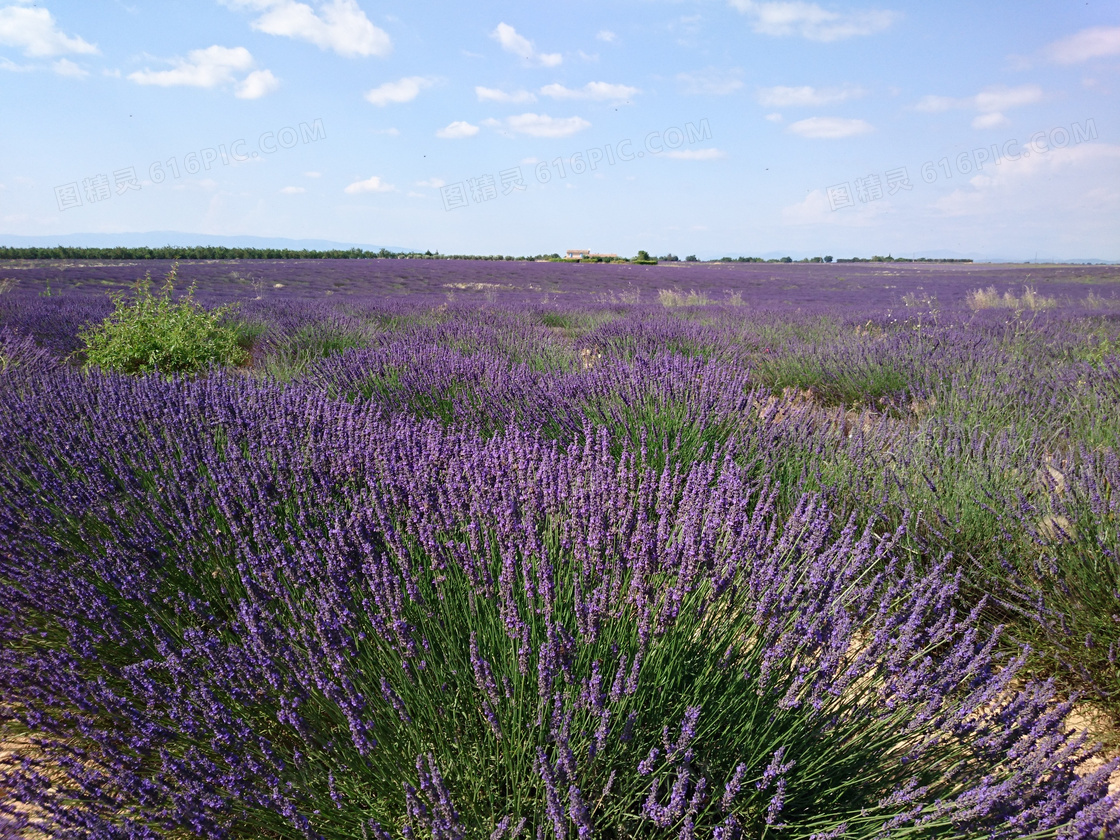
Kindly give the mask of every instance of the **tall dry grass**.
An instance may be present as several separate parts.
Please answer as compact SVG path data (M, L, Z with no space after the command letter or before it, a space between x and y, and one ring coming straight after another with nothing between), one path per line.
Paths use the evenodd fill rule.
M661 289L658 293L659 302L664 306L668 308L690 306L700 306L710 304L712 301L705 293L692 290L687 293L665 289Z
M1001 296L993 285L985 289L978 289L969 292L966 297L967 305L974 311L985 309L999 308L1037 311L1051 309L1057 305L1056 298L1043 296L1031 287L1024 287L1023 295L1017 296L1009 290Z

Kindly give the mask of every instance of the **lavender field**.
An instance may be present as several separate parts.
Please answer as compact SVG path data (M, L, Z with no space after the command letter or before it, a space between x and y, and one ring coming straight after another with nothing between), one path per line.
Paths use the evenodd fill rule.
M1120 267L890 263L597 265L415 259L180 263L175 286L207 307L228 305L246 361L195 376L127 375L83 367L82 332L114 312L111 296L170 263L0 262L0 836L111 838L799 838L1110 838L1120 829Z

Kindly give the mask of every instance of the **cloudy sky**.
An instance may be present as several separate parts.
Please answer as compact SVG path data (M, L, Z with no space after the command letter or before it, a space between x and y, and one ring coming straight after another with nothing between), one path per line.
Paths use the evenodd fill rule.
M1120 6L1096 0L1022 0L1018 3L671 0L541 3L354 0L0 0L0 237L159 231L313 239L469 253L535 254L581 248L631 255L640 247L658 254L920 255L950 252L991 257L1120 260Z

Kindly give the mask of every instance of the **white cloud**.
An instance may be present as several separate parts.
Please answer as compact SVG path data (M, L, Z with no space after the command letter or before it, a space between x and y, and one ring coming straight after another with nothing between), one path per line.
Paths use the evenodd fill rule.
M5 57L0 57L0 69L6 70L12 72L31 72L36 68L32 65L20 65L13 62Z
M772 2L754 2L750 0L729 0L729 4L752 19L755 33L773 36L799 35L813 41L829 42L856 36L873 34L889 28L900 16L896 11L874 10L841 13L828 10L815 3L803 2L799 0Z
M864 120L847 118L831 117L813 117L790 124L788 130L803 137L817 139L837 139L860 135L873 131L873 127Z
M932 95L928 95L924 97L914 106L915 110L932 113L941 112L946 111L958 106L958 100L951 97Z
M215 45L210 47L189 52L186 59L178 58L172 60L173 69L160 71L144 70L129 74L128 78L138 84L162 86L185 86L212 88L235 82L237 74L251 70L255 62L248 50L243 47L229 48ZM276 80L269 71L256 71L248 74L239 84L236 93L240 98L255 98L275 88Z
M969 186L958 188L936 200L931 207L943 216L1023 219L1025 223L1052 224L1052 218L1066 218L1066 229L1080 233L1096 229L1112 232L1120 223L1120 192L1113 185L1120 183L1120 145L1100 143L1083 143L1062 148L1051 148L1041 153L1021 154L1017 160L1005 159L969 180Z
M562 62L562 55L558 53L546 54L538 53L531 41L517 33L514 27L502 22L496 28L491 34L501 45L504 50L519 56L527 63L545 67L552 67L559 66Z
M682 46L689 47L699 46L700 42L699 37L703 30L702 23L704 19L700 13L693 15L683 15L668 23L665 28L676 35L676 43Z
M636 88L620 84L614 84L603 82L589 82L581 89L571 89L556 83L544 86L540 90L540 94L556 99L567 100L626 101L641 92Z
M829 212L830 206L824 190L816 189L808 193L802 201L782 208L782 218L788 224L818 224L830 220Z
M368 91L365 95L365 99L372 104L383 107L389 104L397 104L409 102L416 98L422 90L431 87L436 81L427 77L413 76L401 78L397 81L384 83L379 86Z
M259 70L251 73L236 86L235 97L243 99L258 99L276 90L279 86L279 80L268 70Z
M371 22L355 0L317 0L317 11L309 5L295 0L224 0L232 8L244 8L263 13L251 23L252 29L269 34L303 40L346 57L373 56L387 56L392 50L392 43L388 34Z
M526 59L530 59L535 53L535 49L530 41L517 33L514 27L501 22L490 35L497 40L506 51L517 54Z
M305 177L312 178L317 178L321 177L322 173L315 171L310 171L303 173Z
M720 159L726 157L726 153L721 150L714 148L674 150L663 152L659 157L665 157L675 159L697 161L704 161Z
M927 95L913 106L915 110L931 113L937 113L955 109L976 111L978 115L972 120L972 127L979 129L988 129L1006 125L1010 122L1003 113L1006 110L1039 102L1044 98L1044 91L1037 85L1024 85L1013 88L1002 86L989 87L972 96L959 98L933 95Z
M52 66L56 74L63 76L75 78L81 78L89 75L88 71L68 59L63 58L55 61Z
M978 129L987 129L1000 127L1011 123L1001 112L991 112L976 116L972 121L972 127Z
M48 57L67 54L99 54L98 48L77 36L68 36L59 30L51 14L46 8L30 7L19 5L0 8L0 45L15 47L21 49L26 57Z
M438 130L436 136L443 139L460 139L475 136L480 130L479 126L473 125L465 121L454 121L447 126Z
M783 118L782 114L776 112L765 115L765 119L772 122L782 122Z
M728 95L744 87L741 79L742 71L737 69L724 71L713 68L708 68L701 71L690 73L679 73L676 78L681 85L684 93L690 95Z
M378 176L373 176L368 179L354 182L349 185L345 188L344 192L348 194L377 193L391 192L396 190L395 186L387 184Z
M442 179L433 177L424 181L417 182L417 186L430 188L433 189L438 189L446 185L446 182Z
M757 96L760 104L770 107L795 107L818 106L842 102L864 96L867 91L855 86L848 85L843 87L817 88L806 86L795 87L779 86L759 89Z
M595 35L596 39L608 43L612 43L617 40L617 36L613 31L607 30L601 30Z
M282 194L294 195L298 194L302 194L306 192L305 188L297 186L287 186L278 191Z
M526 113L521 115L507 117L504 122L493 120L486 121L488 125L505 128L512 133L541 138L559 138L571 136L591 126L591 123L577 116L565 118L554 118L547 115L540 115L533 113Z
M521 103L536 102L536 97L532 92L525 90L520 90L509 92L498 89L476 86L475 91L480 102L516 103Z
M1009 88L1002 86L989 88L975 95L971 100L973 107L984 113L1007 110L1013 108L1042 101L1044 95L1042 89L1037 85L1024 85L1016 88Z
M1100 26L1085 29L1050 44L1044 49L1044 53L1051 61L1061 64L1074 64L1092 59L1120 54L1120 26Z
M794 226L826 224L843 227L865 227L882 224L882 220L876 217L894 211L890 202L884 201L865 203L855 208L850 207L834 212L824 189L813 189L802 201L781 208L781 216L784 224Z

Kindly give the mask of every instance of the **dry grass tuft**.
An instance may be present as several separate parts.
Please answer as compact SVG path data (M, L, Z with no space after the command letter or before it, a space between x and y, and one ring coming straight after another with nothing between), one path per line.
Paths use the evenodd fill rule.
M969 307L975 311L986 309L999 308L1036 311L1050 309L1057 305L1057 299L1039 294L1033 287L1025 287L1022 296L1017 296L1010 291L1006 291L1001 297L993 285L985 289L979 289L969 292L966 299Z
M661 289L658 293L659 302L666 307L698 306L710 304L712 302L704 293L693 290L686 293L665 289Z

